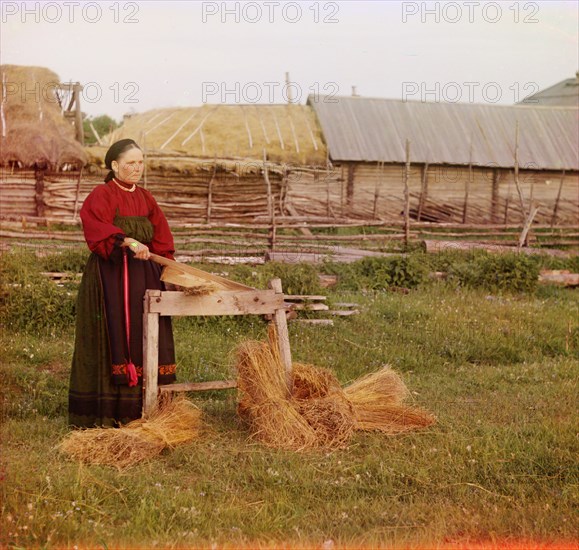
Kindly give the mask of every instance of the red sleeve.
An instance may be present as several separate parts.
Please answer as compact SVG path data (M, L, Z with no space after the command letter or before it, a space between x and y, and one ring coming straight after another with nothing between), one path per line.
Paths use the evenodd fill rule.
M175 248L172 234L165 216L150 192L145 191L146 196L150 209L148 218L154 227L154 236L150 246L151 253L152 252L170 259L174 259Z
M115 247L120 245L126 236L123 230L113 224L116 208L111 202L107 186L105 185L98 185L86 198L80 211L80 216L86 241L90 250L98 254L104 258L108 259Z

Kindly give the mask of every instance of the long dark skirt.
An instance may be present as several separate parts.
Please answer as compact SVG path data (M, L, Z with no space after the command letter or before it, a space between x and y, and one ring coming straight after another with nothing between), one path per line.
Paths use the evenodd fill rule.
M130 300L130 358L137 368L139 382L137 386L127 387L126 366L128 359L124 315L122 254L116 254L113 260L105 260L94 253L90 256L84 271L79 291L77 303L75 344L69 390L69 424L76 427L117 426L141 417L142 410L143 318L143 297L146 289L166 290L160 279L161 267L151 261L136 260L129 252L128 257ZM159 329L159 384L175 382L175 354L170 317L161 317Z

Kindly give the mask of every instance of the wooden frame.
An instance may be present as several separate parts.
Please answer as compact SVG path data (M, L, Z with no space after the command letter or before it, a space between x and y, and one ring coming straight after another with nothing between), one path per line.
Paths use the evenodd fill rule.
M286 316L286 310L291 306L285 303L281 279L271 279L268 290L222 291L208 295L188 296L184 292L170 291L147 290L144 297L143 324L143 416L150 414L157 406L159 393L170 393L176 391L190 391L216 389L224 389L236 387L235 381L223 381L192 383L184 383L158 386L158 350L159 316L190 316L271 314L277 330L279 351L285 370L289 390L292 378L291 374L292 364Z

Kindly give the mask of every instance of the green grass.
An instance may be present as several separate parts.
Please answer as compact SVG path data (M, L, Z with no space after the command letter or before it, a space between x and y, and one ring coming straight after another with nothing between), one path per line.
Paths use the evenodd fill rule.
M577 541L578 499L576 403L579 358L578 292L559 289L540 289L532 294L492 294L483 290L431 284L405 294L363 291L329 294L332 301L355 301L361 305L361 315L336 321L334 328L289 324L293 359L331 368L344 384L387 363L402 373L416 403L436 413L439 423L427 431L394 437L357 433L346 450L297 454L269 449L250 442L235 413L235 391L190 395L204 411L208 429L201 439L122 473L108 467L84 466L69 461L54 448L66 433L66 395L73 340L71 329L46 334L5 331L1 337L3 393L1 546L54 548L63 546L120 547L190 547L196 545L279 546L283 543L320 548L329 539L337 546L434 546L450 541ZM224 379L232 375L231 351L241 339L266 336L266 324L258 318L174 319L180 380Z

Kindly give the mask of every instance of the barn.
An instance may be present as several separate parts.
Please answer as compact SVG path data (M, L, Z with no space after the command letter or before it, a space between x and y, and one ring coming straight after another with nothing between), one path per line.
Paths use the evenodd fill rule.
M339 211L353 217L400 221L404 206L404 179L407 162L411 218L420 221L475 224L520 224L533 203L539 208L535 221L541 223L576 224L579 217L579 140L578 109L573 107L545 106L429 103L378 98L309 96L307 103L316 114L334 170L340 170ZM306 206L304 212L315 212Z

